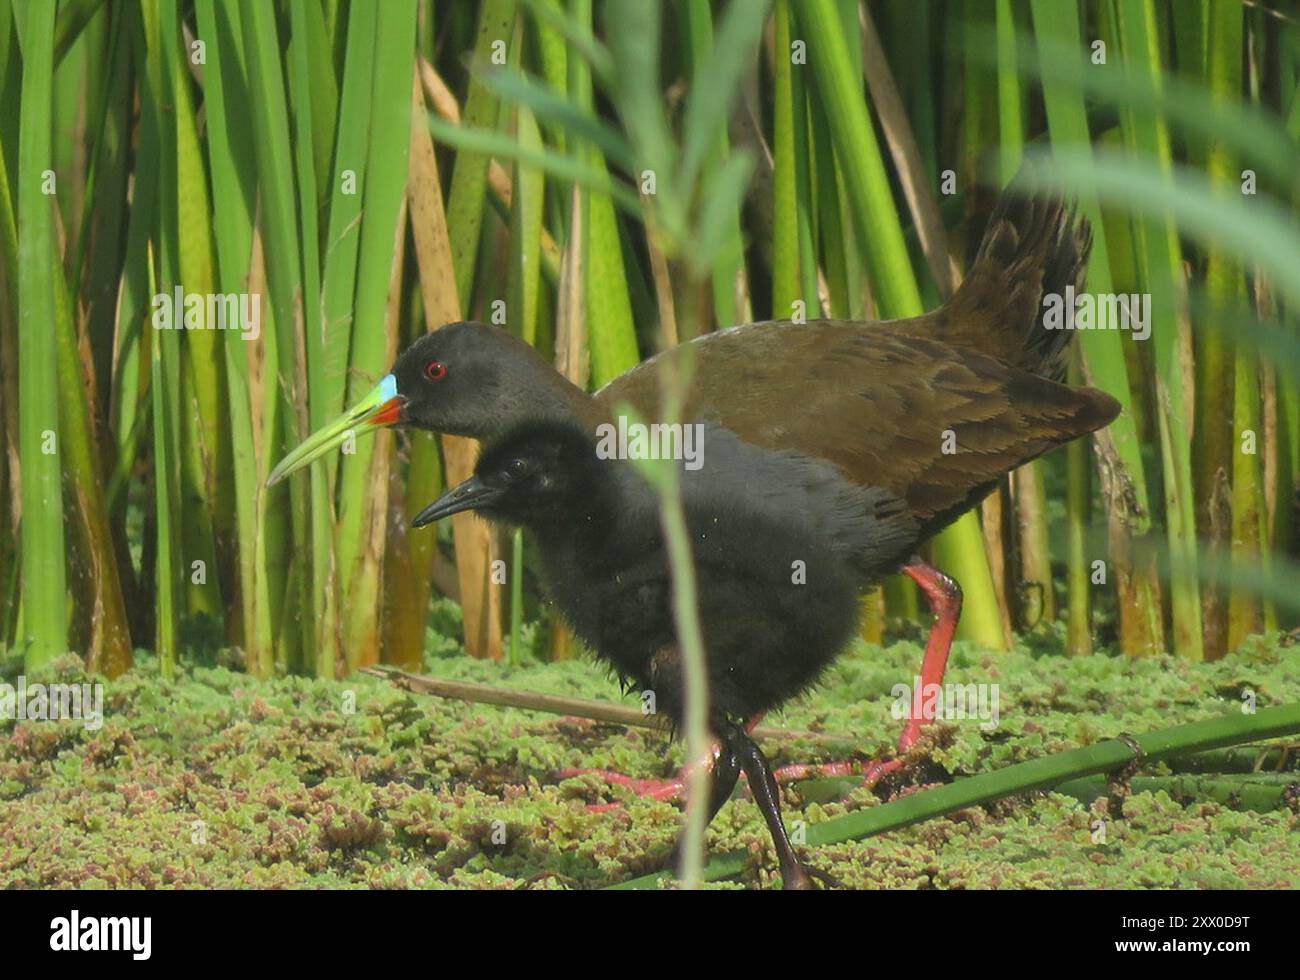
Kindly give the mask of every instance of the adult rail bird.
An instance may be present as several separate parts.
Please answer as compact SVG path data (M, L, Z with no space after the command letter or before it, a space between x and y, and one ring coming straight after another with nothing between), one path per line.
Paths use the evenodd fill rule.
M920 545L984 499L1007 473L1044 453L1108 424L1121 410L1118 401L1098 390L1064 384L1073 318L1052 329L1044 320L1044 298L1081 293L1092 236L1088 225L1060 201L1007 191L999 198L966 279L946 304L917 318L872 322L815 319L802 324L768 321L723 330L692 340L691 385L681 419L713 424L753 447L828 463L859 488L878 488L905 502ZM657 355L590 395L561 376L537 351L501 328L461 321L425 335L400 355L391 373L353 409L308 438L276 467L269 480L273 483L338 445L350 434L385 425L405 425L486 440L531 419L575 424L588 434L615 420L617 406L629 403L644 420L657 421L662 403L660 364L680 355L680 347ZM897 568L920 584L935 617L922 659L921 684L941 684L961 606L960 588L942 572L917 558L906 558ZM898 744L899 758L916 742L926 718L909 717ZM636 788L654 795L675 795L681 784L676 780ZM818 768L827 773L854 772L847 762ZM874 764L865 774L878 777L886 768Z
M810 875L797 858L780 817L778 792L769 764L744 727L745 721L775 708L809 687L855 634L862 590L897 567L915 545L920 528L902 499L877 487L864 487L846 478L834 465L801 454L755 447L714 425L702 426L694 465L676 462L695 571L697 605L706 671L706 716L716 740L708 820L727 802L742 769L775 843L785 888L809 888ZM676 631L673 579L658 517L658 494L630 463L598 453L596 441L574 422L544 421L515 425L485 447L472 476L423 510L411 523L417 527L469 509L497 523L526 528L535 541L548 594L579 636L637 690L654 692L656 707L680 728L685 704L685 673Z

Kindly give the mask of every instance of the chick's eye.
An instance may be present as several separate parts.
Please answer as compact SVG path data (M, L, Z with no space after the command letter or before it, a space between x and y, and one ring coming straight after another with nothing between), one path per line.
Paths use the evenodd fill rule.
M447 367L442 361L431 361L425 366L424 373L427 379L431 381L441 381L447 374Z
M507 465L507 471L513 477L520 477L525 475L528 471L528 464L523 458L514 458Z

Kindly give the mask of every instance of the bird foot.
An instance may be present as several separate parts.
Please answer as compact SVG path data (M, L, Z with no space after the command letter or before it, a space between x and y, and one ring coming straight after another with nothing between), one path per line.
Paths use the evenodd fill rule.
M675 800L684 794L685 786L685 774L679 773L669 779L638 779L615 771L585 768L564 768L558 774L565 779L591 775L598 777L608 783L625 787L631 790L636 796L663 801ZM621 808L623 804L618 802L587 804L587 811L595 813L606 812Z
M873 787L885 776L902 769L905 760L900 757L888 760L853 760L816 764L793 764L776 769L773 774L780 784L810 779L825 778L860 777L868 787ZM558 774L564 779L592 775L612 785L623 786L639 797L668 802L685 797L686 775L682 770L669 779L634 778L615 771L589 768L564 768ZM623 802L587 804L586 810L593 813L608 812L622 808Z
M773 773L777 780L782 783L820 778L861 777L867 786L873 786L883 777L899 770L904 766L905 760L901 757L888 760L848 760L836 762L815 764L793 764L778 768Z

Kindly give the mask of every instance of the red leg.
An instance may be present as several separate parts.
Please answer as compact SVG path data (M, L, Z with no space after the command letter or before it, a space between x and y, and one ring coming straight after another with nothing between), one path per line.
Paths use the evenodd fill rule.
M661 800L671 800L683 796L689 777L690 766L685 766L668 779L638 779L610 770L567 768L560 771L561 778L571 778L584 775L595 775L612 784L629 787L635 795ZM760 723L765 713L759 712L747 719L743 730L748 734ZM589 805L592 812L601 812L619 807L618 803ZM719 746L715 744L707 761L711 766L717 758Z
M628 787L635 795L660 800L673 800L683 794L686 780L685 770L681 770L670 779L638 779L615 771L583 768L566 768L559 771L560 777L565 779L589 775L594 775L609 783ZM620 802L605 803L588 805L588 809L595 813L620 808Z
M958 584L942 572L919 559L915 559L903 568L904 573L913 578L924 592L935 616L924 654L921 672L922 692L931 684L942 684L953 639L962 608L962 593ZM919 736L922 726L933 719L912 717L908 720L898 745L898 754L905 754Z
M607 782L627 787L637 796L667 801L683 796L693 765L686 764L668 779L638 779L610 770L575 768L561 769L559 775L563 778L571 778L586 775L595 775ZM705 758L695 764L713 767L721 749L720 744L714 739ZM622 804L616 802L589 805L588 809L595 813L619 808Z
M922 692L928 684L942 684L951 645L962 606L962 593L956 582L937 569L916 557L901 570L915 580L924 592L935 617L925 650L921 671ZM862 775L868 784L873 784L886 774L902 767L902 758L916 741L924 725L934 719L909 717L898 744L897 758L887 761L856 762L852 761L805 765L789 765L776 770L776 777L782 782L811 778Z

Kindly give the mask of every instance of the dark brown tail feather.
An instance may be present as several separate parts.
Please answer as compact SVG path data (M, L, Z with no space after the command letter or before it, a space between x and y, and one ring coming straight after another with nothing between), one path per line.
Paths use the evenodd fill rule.
M1056 381L1064 380L1072 329L1048 329L1044 322L1043 296L1053 294L1064 298L1066 286L1073 286L1076 294L1083 291L1092 238L1090 224L1059 199L1018 193L1014 183L998 200L973 263L961 286L943 309L942 325L950 341L977 349L1034 374Z

